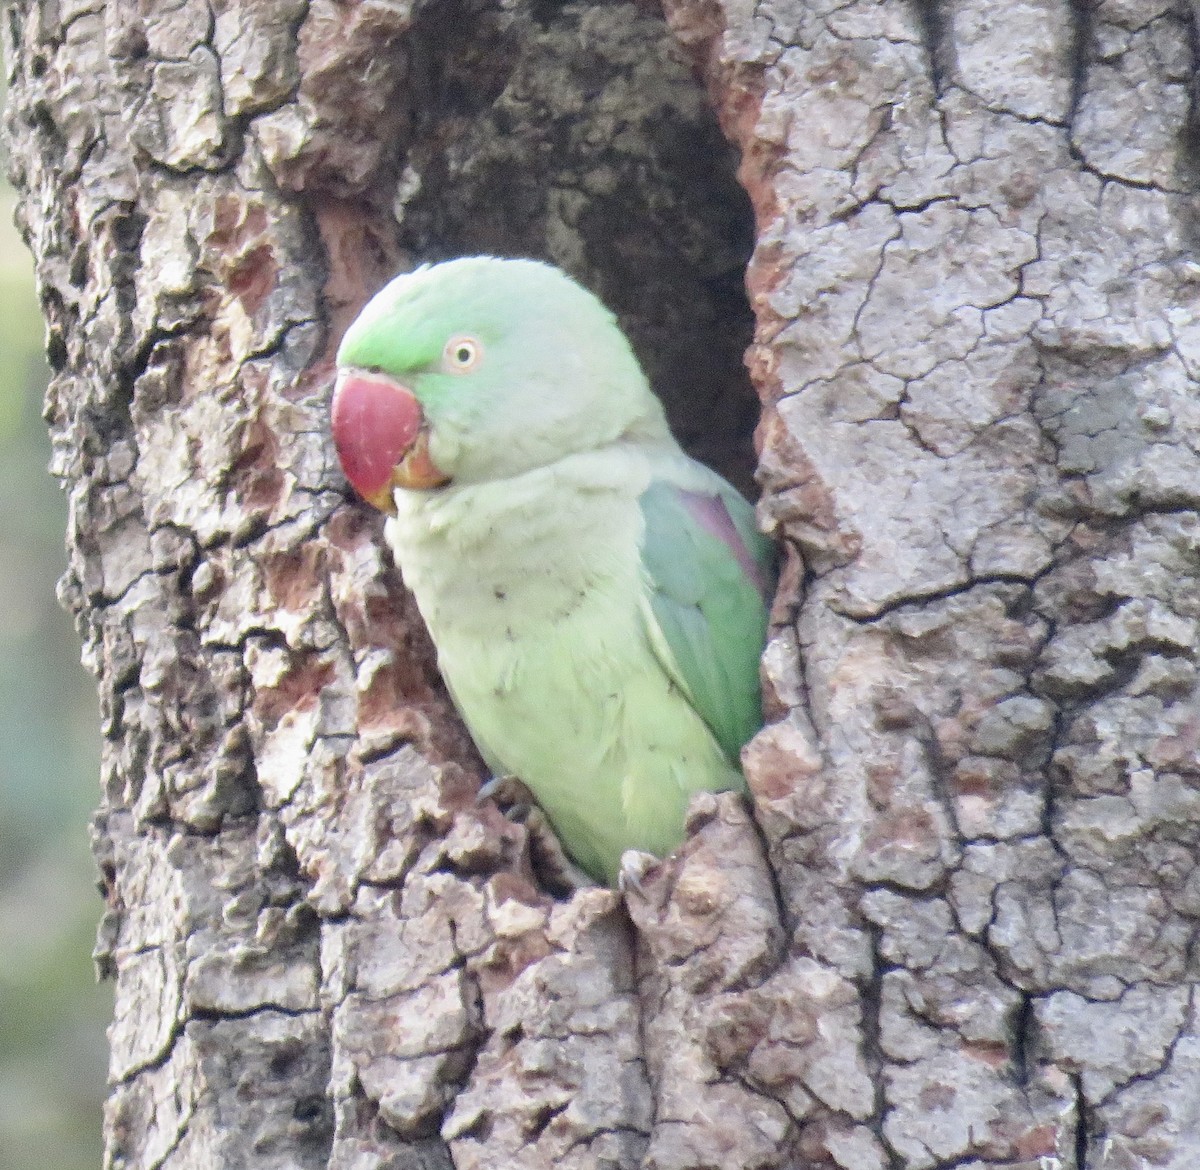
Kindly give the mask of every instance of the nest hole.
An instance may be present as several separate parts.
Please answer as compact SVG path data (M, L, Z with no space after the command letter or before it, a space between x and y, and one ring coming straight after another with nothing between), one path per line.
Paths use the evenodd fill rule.
M659 14L633 3L555 3L550 0L447 0L419 15L407 41L410 147L397 164L394 206L401 246L413 263L479 253L539 258L559 265L601 297L617 314L686 449L753 495L753 432L760 409L743 361L754 328L743 280L754 240L751 203L736 178L737 155L721 132L706 92Z

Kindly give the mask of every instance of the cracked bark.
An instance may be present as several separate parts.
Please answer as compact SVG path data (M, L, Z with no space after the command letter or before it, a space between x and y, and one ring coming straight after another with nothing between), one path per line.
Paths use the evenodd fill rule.
M107 903L97 958L118 989L106 1138L110 1167L839 1167L843 1170L1189 1168L1200 1162L1200 1027L1195 996L1200 764L1200 459L1195 179L1196 12L1156 0L762 0L668 0L666 15L630 4L274 0L258 4L19 2L5 9L13 163L48 324L55 467L71 494L70 567L62 587L100 686L106 751L96 845ZM691 843L623 906L606 890L557 901L538 888L524 828L474 800L480 770L434 672L430 647L380 545L376 520L347 497L324 431L332 348L356 308L397 267L477 249L548 256L577 273L619 309L690 447L745 481L755 404L739 366L751 319L738 290L751 243L752 375L761 400L761 513L789 554L764 672L771 722L745 753L755 813L726 796L697 802ZM717 122L736 151L757 224L752 238Z

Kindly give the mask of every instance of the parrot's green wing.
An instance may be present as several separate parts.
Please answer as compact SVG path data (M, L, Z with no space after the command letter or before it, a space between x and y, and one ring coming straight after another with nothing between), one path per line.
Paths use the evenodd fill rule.
M742 746L762 725L758 666L766 634L768 604L774 585L774 548L755 528L752 508L732 487L705 470L702 475L664 476L654 479L639 498L646 529L641 559L650 593L650 610L657 629L650 638L670 675L676 679L729 758L736 762Z

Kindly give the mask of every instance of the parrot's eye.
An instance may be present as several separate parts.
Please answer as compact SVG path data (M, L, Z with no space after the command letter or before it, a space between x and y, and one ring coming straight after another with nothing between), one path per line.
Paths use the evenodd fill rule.
M482 356L482 347L475 338L463 336L458 336L450 339L446 344L444 351L444 358L447 365L453 372L468 372L477 366Z

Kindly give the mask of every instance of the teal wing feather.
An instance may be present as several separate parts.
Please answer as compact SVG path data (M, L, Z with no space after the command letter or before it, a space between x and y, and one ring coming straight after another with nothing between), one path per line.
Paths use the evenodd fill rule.
M662 639L650 639L662 650L663 642L672 660L662 663L681 686L730 759L736 762L741 747L763 724L758 668L766 632L768 607L775 579L774 546L756 530L752 508L731 486L707 470L689 463L686 474L654 478L639 499L645 525L642 562L650 592L650 608Z

